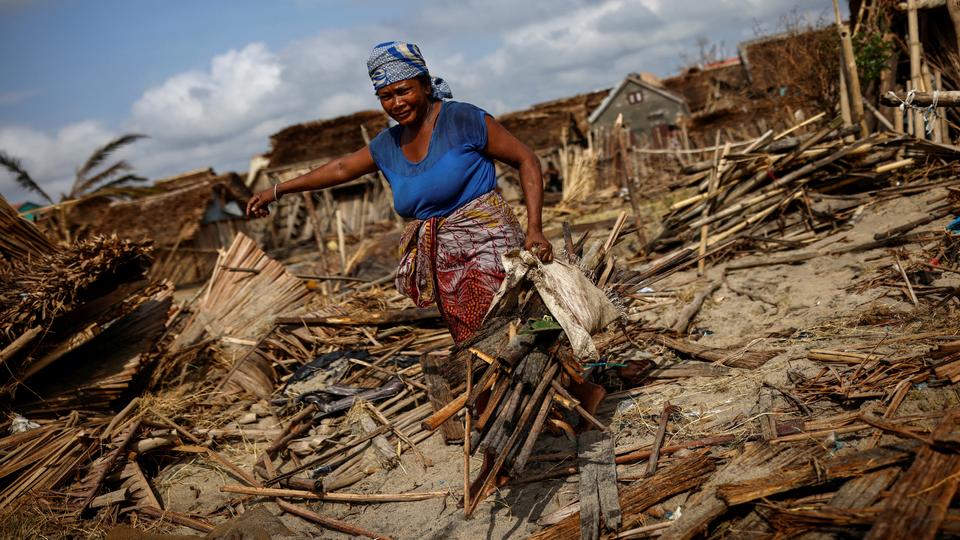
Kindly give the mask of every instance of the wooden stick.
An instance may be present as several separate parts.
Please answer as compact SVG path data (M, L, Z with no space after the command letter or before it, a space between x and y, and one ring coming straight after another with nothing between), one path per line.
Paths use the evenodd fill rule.
M465 392L433 414L421 423L422 428L429 431L433 431L465 407L469 393ZM490 388L496 379L495 377L490 377L485 381L484 388L485 390ZM469 437L469 434L464 435Z
M670 416L678 408L666 401L663 408L660 416L658 429L649 459L645 475L648 477L656 473L661 448L665 439L668 421Z
M162 520L168 520L172 522L204 533L208 533L214 529L214 526L203 521L186 515L171 511L155 508L148 506L138 506L133 509L139 513L145 514L151 517Z
M919 302L908 277L899 258L900 257L896 257L896 267L903 279L906 284L909 295L910 298L915 307L919 307Z
M378 540L391 538L373 532L343 521L320 515L305 508L282 500L278 500L277 504L282 510L321 525L321 526L355 536L362 536Z
M333 492L319 493L303 490L251 487L239 485L222 485L219 490L224 493L232 493L262 497L271 497L294 498L353 504L367 503L374 504L397 502L412 502L446 497L451 494L446 491L414 492L393 494L387 493L375 493L371 494L359 493L341 493Z
M470 461L471 449L472 427L472 411L468 408L465 414L464 438L463 445L463 466L464 514L465 518L469 517L466 510L470 507ZM466 390L463 396L469 396L473 388L473 355L468 355L466 362Z
M582 407L579 403L556 379L552 379L550 383L558 395L571 401L574 403L574 407L573 407L580 416L601 431L607 431L607 427Z

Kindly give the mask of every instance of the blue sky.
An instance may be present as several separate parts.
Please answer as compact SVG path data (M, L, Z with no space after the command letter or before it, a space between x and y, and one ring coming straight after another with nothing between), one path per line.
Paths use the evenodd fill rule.
M456 99L470 101L497 114L537 102L613 85L629 71L647 71L666 77L696 55L698 38L722 45L732 56L737 42L755 37L759 30L776 31L785 16L816 20L832 14L831 0L421 0L406 2L307 0L169 0L165 1L73 0L0 0L0 60L5 70L0 82L0 149L22 159L29 172L56 198L69 187L74 169L98 146L120 133L138 131L151 137L121 152L143 174L155 178L199 167L245 171L252 155L269 150L269 135L291 124L377 107L365 73L365 61L371 45L391 38L419 43L433 72L450 81ZM5 172L0 172L0 194L13 201L28 198Z

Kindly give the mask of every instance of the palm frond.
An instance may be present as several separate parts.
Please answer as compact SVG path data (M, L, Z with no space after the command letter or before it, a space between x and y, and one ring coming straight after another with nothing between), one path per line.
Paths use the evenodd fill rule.
M85 194L77 199L88 200L104 197L128 198L133 199L162 192L161 189L153 187L145 187L125 185L109 187L105 185L90 193Z
M95 151L88 159L86 163L77 171L77 184L82 183L83 179L106 160L112 153L122 147L147 137L145 134L126 134L114 139Z
M122 172L134 170L127 161L122 160L115 163L103 171L89 179L85 179L73 191L72 196L75 197L87 192L97 184L102 182Z
M15 181L24 189L35 192L44 198L51 204L53 204L53 200L32 178L22 166L20 160L0 150L0 164L10 172L15 175Z
M147 178L132 174L128 174L121 177L105 183L92 192L90 193L98 193L103 190L120 187L125 187L129 184L135 182L143 182L147 181Z

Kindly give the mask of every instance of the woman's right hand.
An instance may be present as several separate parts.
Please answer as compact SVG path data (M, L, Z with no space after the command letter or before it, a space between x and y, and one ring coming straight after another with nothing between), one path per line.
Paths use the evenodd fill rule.
M249 200L246 207L246 213L247 217L263 218L269 215L268 204L274 201L273 190L271 187L270 189L264 190L252 196Z

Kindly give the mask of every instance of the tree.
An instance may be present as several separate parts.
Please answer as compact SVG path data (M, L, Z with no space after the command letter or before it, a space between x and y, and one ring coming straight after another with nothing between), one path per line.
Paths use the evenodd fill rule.
M146 137L146 135L138 134L125 134L109 142L94 152L77 172L74 183L70 191L66 196L67 199L74 199L128 185L133 182L144 182L146 178L130 173L133 169L131 165L124 160L117 161L97 174L93 174L95 169L101 166L113 152L123 147ZM128 173L124 175L117 177L122 173Z
M29 174L22 166L20 160L0 150L0 164L14 175L16 182L23 188L38 194L48 201L51 204L53 204L51 197L35 182Z

